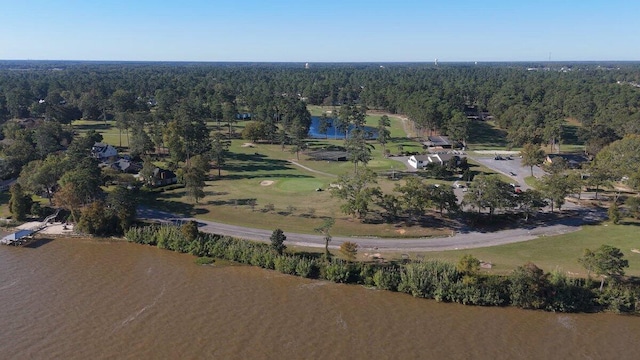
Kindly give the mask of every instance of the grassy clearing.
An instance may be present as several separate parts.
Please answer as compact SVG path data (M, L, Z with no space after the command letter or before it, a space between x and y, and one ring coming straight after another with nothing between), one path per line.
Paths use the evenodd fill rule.
M103 136L103 142L114 146L126 148L129 146L127 135L125 131L120 132L120 131L116 126L114 121L106 121L108 122L93 120L76 120L72 122L72 128L80 134L83 134L90 130L94 130Z
M469 137L468 146L470 150L504 150L507 146L506 135L506 131L499 128L491 121L472 121L470 131L471 136Z
M556 269L567 272L575 276L586 276L586 271L578 262L578 258L582 256L584 248L595 249L604 244L612 245L621 249L630 266L626 271L627 275L640 276L640 254L631 251L640 248L636 233L640 224L636 222L631 222L619 225L607 224L589 226L585 226L582 230L562 235L541 238L525 242L485 248L462 250L410 254L411 258L421 257L439 259L455 262L464 254L470 254L483 261L493 263L493 269L484 271L499 274L507 274L518 266L530 261L546 271L550 271ZM399 257L399 254L384 254L389 257Z

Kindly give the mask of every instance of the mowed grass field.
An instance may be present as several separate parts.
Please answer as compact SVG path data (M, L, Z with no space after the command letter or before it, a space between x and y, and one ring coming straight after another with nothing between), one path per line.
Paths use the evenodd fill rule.
M530 261L547 272L556 269L574 276L586 277L587 273L585 269L578 263L578 259L586 248L594 250L604 244L612 245L621 249L629 263L629 267L626 271L626 275L640 276L640 254L631 250L640 250L637 233L640 223L632 222L628 222L618 225L607 223L598 225L584 226L580 231L555 236L543 237L529 241L499 246L473 249L424 253L420 254L409 254L413 258L420 257L446 260L456 263L463 254L470 254L483 261L493 264L493 269L483 271L500 274L507 274L515 268ZM387 254L391 257L399 256L399 254Z

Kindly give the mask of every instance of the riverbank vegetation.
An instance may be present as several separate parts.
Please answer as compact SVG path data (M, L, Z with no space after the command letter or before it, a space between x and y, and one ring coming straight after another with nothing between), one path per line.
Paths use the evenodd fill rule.
M274 239L277 246L199 232L194 222L180 226L160 225L132 228L127 231L126 238L131 242L156 246L163 249L192 254L199 257L198 263L210 263L212 259L222 259L307 278L322 279L339 283L359 284L384 290L401 292L417 297L469 305L492 306L512 306L521 308L561 312L585 312L608 311L619 313L636 313L640 308L640 287L637 281L623 277L627 264L623 254L615 247L605 246L576 255L589 271L600 277L600 281L594 281L590 278L571 278L561 271L545 272L532 263L527 263L504 275L491 275L480 272L480 261L470 255L464 255L455 263L441 260L401 261L388 263L356 262L310 253L281 252L280 240L285 236L274 230ZM348 250L351 254L358 248Z

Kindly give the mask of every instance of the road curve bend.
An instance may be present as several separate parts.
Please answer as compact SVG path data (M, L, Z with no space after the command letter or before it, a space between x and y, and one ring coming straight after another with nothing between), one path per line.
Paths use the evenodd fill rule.
M570 218L561 219L549 224L490 232L468 231L461 231L445 237L419 238L394 238L354 237L334 236L329 248L337 248L344 242L348 241L357 243L362 250L373 251L421 252L468 249L495 246L531 240L539 237L557 235L579 230L585 224L600 221L605 217L603 210L581 208L576 215ZM171 223L179 223L193 220L198 222L200 231L210 233L263 242L270 242L271 230L258 229L226 224L187 217L182 217L166 212L146 208L138 211L138 218ZM320 248L324 247L324 240L321 235L292 233L286 232L287 243L300 246Z

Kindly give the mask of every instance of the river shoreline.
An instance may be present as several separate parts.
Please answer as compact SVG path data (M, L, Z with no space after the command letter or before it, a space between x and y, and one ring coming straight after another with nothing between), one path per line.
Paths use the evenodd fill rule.
M478 273L480 263L464 265L461 259L458 265L439 260L404 261L379 263L349 262L332 257L312 256L308 253L277 253L267 244L225 236L200 233L197 239L186 240L178 227L164 225L159 227L147 227L130 230L126 235L128 241L207 258L222 259L306 278L327 280L339 283L373 286L378 289L410 294L415 297L468 305L514 307L555 312L580 313L602 312L637 313L640 296L640 287L631 282L619 283L609 280L605 291L598 291L598 286L591 279L569 278L557 271L546 273L531 263L518 267L508 276L484 274Z

